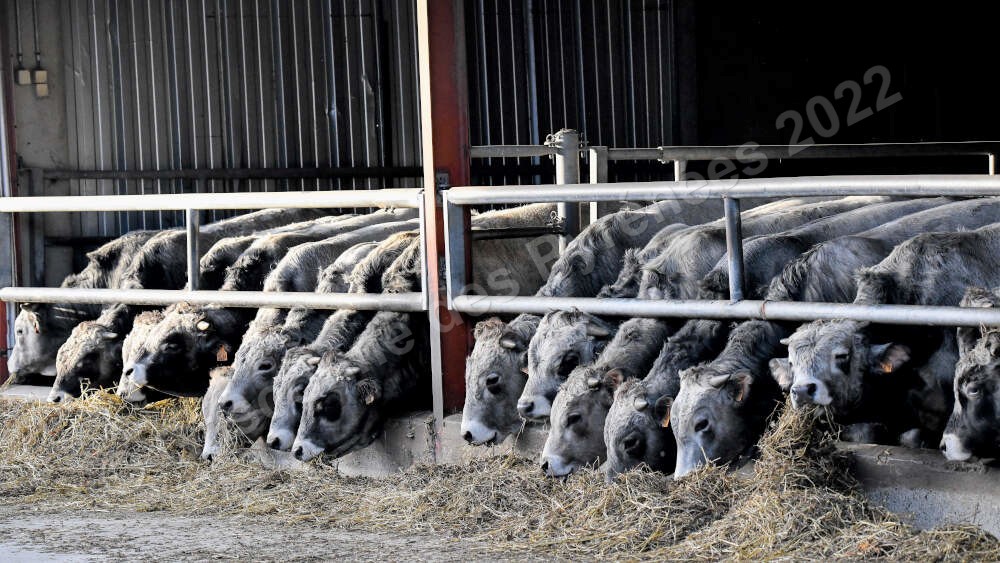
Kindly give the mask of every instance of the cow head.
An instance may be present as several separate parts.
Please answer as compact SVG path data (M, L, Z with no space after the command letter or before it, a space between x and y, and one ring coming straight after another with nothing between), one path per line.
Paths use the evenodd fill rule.
M339 457L370 444L378 437L383 420L381 399L382 393L381 382L365 369L362 363L336 352L325 354L306 388L303 399L302 417L292 449L293 454L298 460L306 461L324 453Z
M278 327L268 327L260 330L251 328L244 337L242 345L236 353L230 382L219 398L219 409L251 439L256 439L267 431L273 411L273 382L278 373L285 353L291 345L300 345L305 343Z
M140 387L149 387L168 394L185 396L203 395L209 382L209 372L217 366L230 363L233 349L233 331L239 324L233 313L225 309L212 307L205 308L195 307L181 303L168 308L162 321L150 332L134 362L124 366L123 375Z
M552 403L562 383L566 381L572 371L578 366L591 364L614 333L614 327L596 316L575 311L567 312L548 313L542 320L528 347L528 378L517 405L518 411L523 418L535 419L548 418Z
M605 459L604 424L615 390L622 382L624 376L620 370L611 370L603 373L592 365L575 369L556 396L552 407L550 419L551 427L543 451L541 461L542 470L547 476L560 477L568 475L583 466L599 464Z
M666 413L665 422L672 429L677 446L677 456L673 478L678 479L707 463L724 464L734 461L747 452L757 440L745 413L746 407L751 399L754 376L748 370L740 370L728 373L707 365L690 368L681 372L681 385L677 397L663 409Z
M530 332L536 324L531 319L526 330L518 330L518 320L509 325L498 318L491 318L477 324L474 334L475 345L466 362L466 396L461 427L462 436L468 442L475 445L496 445L521 427L522 422L517 413L517 400L523 390L526 379L527 351Z
M145 343L153 329L165 318L162 311L156 310L142 313L134 319L132 331L125 338L123 342L122 354L123 366L132 366L138 358L142 355ZM127 402L139 404L152 400L157 400L165 396L148 388L141 387L134 382L130 376L123 373L117 387L116 394Z
M607 449L606 476L609 481L619 474L639 466L645 466L651 469L668 473L673 471L676 460L676 444L669 426L669 413L673 397L652 393L645 383L634 380L625 382L615 394L614 401L608 413L604 429L604 438Z
M8 359L8 369L15 383L23 376L34 374L50 376L56 375L56 364L55 359L59 348L68 338L74 325L60 319L53 305L24 303L21 307L14 323L14 333L15 343Z
M97 387L108 387L114 384L122 372L122 346L123 336L97 321L85 321L75 327L66 343L60 347L56 358L57 374L55 382L47 400L51 402L63 402L74 397L79 397L84 386Z
M836 413L842 414L848 412L861 400L865 377L891 373L900 370L910 359L910 350L906 345L895 343L873 343L866 330L866 324L856 321L839 320L835 321L818 321L801 326L791 337L780 341L788 346L789 354L787 358L770 360L771 374L782 389L789 392L795 409L812 404L830 407Z
M302 403L305 389L320 363L321 355L305 346L290 349L285 355L278 373L273 382L274 412L272 416L267 439L268 446L273 449L286 451L291 448L302 416Z
M958 337L960 358L956 366L954 382L954 406L941 443L942 452L949 460L964 461L974 458L1000 458L1000 333L995 329L966 328L958 328ZM1000 295L977 288L969 288L960 305L966 307L1000 307Z

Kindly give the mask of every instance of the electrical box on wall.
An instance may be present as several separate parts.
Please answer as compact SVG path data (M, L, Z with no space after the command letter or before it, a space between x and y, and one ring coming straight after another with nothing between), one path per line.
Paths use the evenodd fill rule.
M32 82L31 71L24 69L17 69L15 72L15 80L17 84L22 86L26 85L30 85Z

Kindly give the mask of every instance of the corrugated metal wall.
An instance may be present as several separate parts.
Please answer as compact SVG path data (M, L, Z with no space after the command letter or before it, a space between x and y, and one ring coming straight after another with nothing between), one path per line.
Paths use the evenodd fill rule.
M413 0L82 0L64 3L64 28L68 27L66 59L76 76L66 90L71 164L82 169L262 168L344 166L411 166L421 164ZM173 213L91 214L80 218L81 235L110 235L140 227L157 228L179 224L180 216ZM210 182L212 191L402 187L414 185L415 180L275 181ZM144 181L72 182L71 194L142 193L193 191L193 185L148 180Z
M673 144L677 136L677 82L675 72L674 8L672 0L466 0L466 15L472 144L540 144L548 133L567 127L579 130L588 144L616 147L647 147ZM501 183L552 180L552 165L539 166L530 159L496 159L474 163L473 171L479 183ZM660 171L647 165L622 164L611 171L616 179L637 179L670 173L666 166Z

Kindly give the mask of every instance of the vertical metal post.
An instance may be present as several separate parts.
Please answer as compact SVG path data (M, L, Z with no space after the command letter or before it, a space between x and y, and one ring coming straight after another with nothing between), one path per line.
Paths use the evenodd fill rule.
M988 154L988 175L995 175L995 154Z
M687 162L682 160L673 160L674 176L674 181L683 181L685 178L686 170L686 166Z
M591 184L599 184L608 182L608 148L603 146L597 147L589 147L588 152L589 180ZM592 225L600 216L600 202L590 202L589 207L590 214L589 219Z
M196 209L186 209L186 216L187 242L187 271L190 291L197 291L200 287L200 246L199 241L200 219L200 212ZM203 193L204 186L203 185L204 181L199 182L198 192Z
M449 308L453 308L454 297L464 294L464 289L468 282L467 272L469 268L468 260L469 252L467 245L466 227L469 223L468 208L450 203L445 191L444 196L444 214L446 238L445 243L447 282L447 303Z
M724 201L724 206L726 230L726 238L729 267L730 298L733 303L744 299L744 275L743 252L742 229L739 200L726 197Z
M556 166L556 183L561 185L566 184L576 184L580 182L579 159L579 133L574 130L563 129L554 136L554 144L556 148L555 162ZM564 251L569 243L580 232L580 218L579 203L566 202L557 204L558 214L564 223L564 234L560 236L560 254Z
M13 134L7 125L7 110L8 82L0 78L0 197L9 197L13 195L13 178L11 174L12 164L8 141L10 141L8 134ZM13 214L0 212L0 236L8 240L7 244L0 245L0 287L7 287L15 285L15 260L16 244L13 227ZM13 321L13 309L8 310L6 303L0 301L0 349L4 352L0 357L0 385L8 378L6 352L13 343L9 341L8 327ZM5 57L0 56L0 76L9 76ZM0 15L4 15L5 9L0 7Z
M463 2L457 0L449 1L417 0L417 32L423 163L425 245L428 265L428 285L433 408L438 430L442 429L444 412L459 409L464 402L465 385L464 378L465 359L470 345L469 331L460 314L447 309L446 283L440 278L440 268L446 249L443 211L440 196L443 188L449 185L467 185L470 179L467 79L466 74ZM462 226L463 235L468 232L467 224Z

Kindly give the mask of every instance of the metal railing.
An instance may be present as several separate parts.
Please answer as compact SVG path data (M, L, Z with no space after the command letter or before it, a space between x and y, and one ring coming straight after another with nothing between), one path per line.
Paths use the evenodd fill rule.
M423 311L428 310L426 245L422 244L422 284L421 293L377 294L330 293L198 291L200 249L198 243L200 224L198 210L239 210L274 208L350 208L383 207L415 208L420 210L420 239L424 242L423 195L422 189L385 189L379 190L294 192L206 193L141 195L8 197L0 199L0 213L114 211L181 210L186 212L188 290L65 289L61 288L9 287L0 289L0 301L151 305L167 305L180 302L196 304L216 304L232 307L274 307L281 308L304 307L327 309L346 308L372 310Z
M650 317L743 318L795 321L842 318L892 324L963 325L1000 324L1000 310L899 305L861 305L826 303L744 301L742 247L739 200L743 198L783 198L788 197L874 195L921 197L926 196L1000 196L1000 177L983 175L826 176L758 179L620 183L535 186L455 187L445 193L446 249L449 307L463 313L544 313L549 311L575 309L593 314ZM503 204L537 202L625 201L721 199L725 202L725 222L730 253L729 268L731 302L710 301L579 298L486 296L463 296L466 283L464 277L466 236L462 228L462 207L475 204Z

